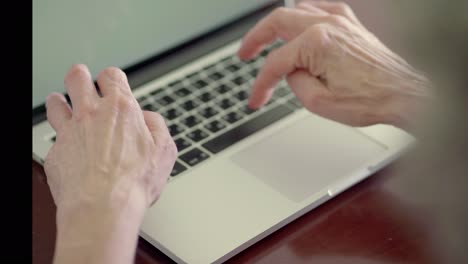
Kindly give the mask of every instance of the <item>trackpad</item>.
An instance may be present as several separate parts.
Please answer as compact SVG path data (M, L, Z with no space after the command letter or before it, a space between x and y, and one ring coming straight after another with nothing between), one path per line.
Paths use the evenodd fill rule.
M236 164L297 203L328 186L338 179L343 178L360 169L373 158L385 150L385 146L373 141L355 129L324 119L315 115L311 115L287 127L233 155L230 159Z

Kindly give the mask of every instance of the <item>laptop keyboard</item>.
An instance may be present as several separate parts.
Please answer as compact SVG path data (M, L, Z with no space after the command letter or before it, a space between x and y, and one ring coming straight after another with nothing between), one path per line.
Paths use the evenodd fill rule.
M238 59L235 53L188 75L181 79L176 80L147 94L137 98L142 109L161 113L165 119L171 135L176 143L179 153L178 158L171 173L171 178L188 171L199 164L249 136L301 108L301 104L295 97L287 86L284 80L277 87L270 102L265 106L255 111L248 108L247 103L252 84L266 55L280 43L276 43L266 49L256 58L248 62L244 62Z

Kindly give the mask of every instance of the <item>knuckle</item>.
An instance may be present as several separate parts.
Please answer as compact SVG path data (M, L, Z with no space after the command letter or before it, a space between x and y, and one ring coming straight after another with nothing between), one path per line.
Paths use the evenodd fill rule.
M343 2L339 1L341 2L336 2L335 4L337 11L340 11L344 13L352 9L350 7L347 3Z
M319 48L320 49L326 49L327 47L331 42L329 41L328 32L328 26L325 24L317 24L308 28L306 32L307 36L306 41L303 41L303 46L304 44L307 48L311 45L312 45Z
M118 81L125 81L126 79L126 75L120 68L114 67L109 67L105 69L104 69L102 73L104 75L108 76L111 80Z
M116 100L115 101L116 104L114 105L121 111L128 111L134 108L134 101L129 98L125 96L117 96Z
M276 17L275 18L284 16L286 13L290 11L288 8L284 7L277 7L277 9L276 7L272 13L272 17Z
M328 20L329 23L336 26L342 26L346 25L347 21L347 20L344 16L332 14L333 15L329 15L327 20Z
M88 70L86 66L83 64L76 64L72 66L68 72L65 77L65 82L67 82L72 79L77 79L81 80L87 78L89 74L88 75Z

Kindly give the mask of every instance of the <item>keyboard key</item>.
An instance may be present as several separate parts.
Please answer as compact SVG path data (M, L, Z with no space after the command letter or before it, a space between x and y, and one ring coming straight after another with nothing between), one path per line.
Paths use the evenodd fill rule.
M257 69L253 69L249 72L252 77L256 77L258 74L259 70Z
M298 99L297 97L294 97L289 100L288 101L288 105L289 105L294 108L297 109L301 108L303 107L301 103Z
M180 152L191 146L191 143L189 141L184 138L180 138L174 141L176 145L179 152Z
M281 87L277 88L274 92L274 96L279 97L283 97L289 94L290 94L290 90L288 88L284 87Z
M237 112L231 112L224 116L223 115L223 119L228 122L232 124L243 118L243 115L241 113Z
M237 85L241 85L245 83L246 81L247 83L247 79L246 79L242 76L238 76L234 78L231 81Z
M169 82L169 86L174 87L180 85L178 84L182 84L182 80L178 80L174 81L170 83Z
M208 77L214 80L218 80L224 77L225 76L221 73L219 72L215 72L211 74Z
M189 111L197 107L200 104L197 101L189 100L185 102L180 106L183 108L187 111Z
M214 133L218 132L220 130L225 128L226 126L225 124L218 120L215 120L205 125L205 128Z
M162 97L158 99L157 98L157 102L163 106L165 106L169 105L175 101L173 98L167 95Z
M246 91L242 90L238 92L233 95L240 101L243 101L247 99L249 95Z
M176 143L177 149L180 152L189 147L192 145L187 139L183 138L179 138L173 141Z
M157 89L149 94L153 95L151 96L155 96L162 93L164 90L160 88L158 89Z
M209 92L205 92L201 94L198 98L203 102L207 102L213 99L214 97L213 93Z
M180 160L181 159L185 162L191 166L194 166L203 161L209 158L209 156L207 153L203 152L197 148L195 148L180 156Z
M192 115L188 117L182 120L183 124L190 128L198 124L202 121L198 116Z
M184 97L190 94L192 92L186 88L182 88L178 90L174 93L180 97Z
M155 105L150 103L145 104L142 108L144 110L148 111L152 111L156 112L158 109L159 108Z
M205 87L208 83L203 80L197 80L197 81L193 83L193 86L197 88L201 88Z
M176 161L173 168L171 174L169 174L173 177L179 174L187 169L186 167L177 161Z
M175 108L171 108L162 113L163 116L169 120L172 120L182 115L182 112L179 110Z
M208 107L207 107L203 109L199 112L200 115L206 118L209 118L219 113L218 112L218 111L212 107L210 106Z
M241 111L246 114L249 115L256 112L257 110L252 109L247 106L244 106L240 108Z
M149 97L145 96L142 96L138 98L137 99L137 100L139 104L144 101Z
M213 153L218 153L228 147L255 133L273 123L288 115L294 111L284 105L280 105L252 119L237 127L222 134L217 137L210 140L202 145L207 149Z
M226 69L231 72L235 72L239 70L240 68L239 66L235 64L232 64L228 66L227 65Z
M192 141L197 142L198 142L208 137L210 135L204 131L200 129L197 129L187 134L186 136L192 140Z
M53 136L51 139L52 142L55 142L56 140L56 136Z
M175 124L173 124L168 127L169 129L170 134L173 138L174 137L184 131L184 129L181 125Z
M226 98L218 102L218 105L223 109L227 109L234 105L236 103L234 102L230 99L228 98Z
M222 84L216 88L215 89L219 94L223 94L229 91L231 88L225 84Z

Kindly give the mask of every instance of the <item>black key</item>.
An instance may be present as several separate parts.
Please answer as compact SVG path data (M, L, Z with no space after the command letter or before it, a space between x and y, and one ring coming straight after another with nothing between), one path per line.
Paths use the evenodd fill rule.
M173 177L179 174L187 169L186 167L177 161L176 161L173 168L171 174L169 174Z
M199 72L194 72L186 76L186 78L191 78L197 75L199 75Z
M151 96L155 96L163 92L163 89L159 88L160 89L157 89L149 94L153 95Z
M223 119L228 122L232 124L243 118L243 115L241 113L237 112L231 112L224 116L223 115Z
M198 98L203 102L207 102L213 99L214 97L213 93L209 92L205 92L201 94Z
M218 112L218 111L212 107L208 106L210 107L207 107L203 109L199 112L199 114L206 118L209 118L219 113Z
M234 144L275 122L293 112L294 111L284 105L280 105L258 116L235 128L226 132L202 145L204 147L213 153L217 153Z
M256 77L259 71L258 69L253 69L249 72L252 77Z
M142 108L143 110L150 111L157 111L157 107L154 105L150 103L145 104Z
M243 101L247 99L249 95L246 91L242 90L238 92L233 95L240 101Z
M215 89L218 93L223 94L229 91L231 88L225 84L222 84L216 88Z
M287 88L283 86L278 88L277 88L274 93L274 95L278 97L282 97L287 95L290 94L290 90Z
M206 71L210 71L210 70L215 68L216 66L216 64L211 64L209 65L204 67L203 70Z
M227 65L226 69L231 72L235 72L241 68L239 66L235 64L232 64L228 66Z
M56 140L56 136L53 136L51 139L52 142L55 142Z
M222 109L226 109L229 108L235 104L235 102L234 102L230 99L228 98L226 98L218 102L218 104Z
M181 105L186 111L189 111L193 109L199 105L199 103L195 101L191 100L189 100L185 102Z
M195 148L180 156L180 160L181 159L185 162L191 166L194 166L203 161L210 157L209 156L207 153L203 152L197 148Z
M288 99L288 104L292 107L296 109L301 108L302 108L302 104L301 103L297 98L298 97L295 97L291 98L289 101Z
M180 152L186 149L186 148L191 146L191 143L187 140L184 138L180 138L174 141L176 145L179 152Z
M182 80L178 80L174 81L170 83L169 82L169 86L174 87L182 83Z
M165 96L164 96L158 99L157 102L163 106L166 106L174 102L175 100L171 97L167 95Z
M172 120L180 116L181 114L182 116L182 112L179 110L175 108L172 108L162 113L163 116L169 120Z
M218 80L224 77L224 75L218 72L215 72L211 74L210 73L209 77L214 80Z
M215 120L205 125L205 129L206 128L212 132L215 133L222 129L226 127L226 125L220 121L219 120Z
M252 109L247 106L244 106L240 108L241 111L246 114L249 115L257 111L256 110Z
M192 140L192 141L197 142L198 142L204 139L209 136L205 131L198 129L195 130L187 134L186 136Z
M186 88L182 88L178 90L174 93L180 97L184 97L190 94L192 92Z
M148 98L146 97L148 96L141 96L141 97L137 99L138 103L140 103Z
M184 128L181 126L177 124L173 124L169 126L169 131L171 136L174 137L184 131Z
M202 121L198 116L192 115L188 117L182 120L183 124L190 128L198 124Z
M231 55L229 56L228 56L224 58L221 60L219 61L222 62L226 62L232 59L233 56Z
M197 88L201 88L206 86L208 83L203 80L197 80L197 81L193 83L193 86Z
M248 81L242 76L238 76L234 78L231 81L237 85L241 85L245 83L246 82Z

